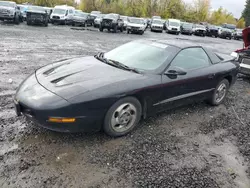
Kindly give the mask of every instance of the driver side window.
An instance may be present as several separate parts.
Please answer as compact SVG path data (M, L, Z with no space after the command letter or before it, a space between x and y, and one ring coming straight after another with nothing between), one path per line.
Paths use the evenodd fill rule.
M203 49L198 47L194 47L196 48L189 48L185 49L180 52L179 53L172 62L170 67L178 67L182 68L186 70L190 70L197 69L209 66L210 65L210 61L207 55Z

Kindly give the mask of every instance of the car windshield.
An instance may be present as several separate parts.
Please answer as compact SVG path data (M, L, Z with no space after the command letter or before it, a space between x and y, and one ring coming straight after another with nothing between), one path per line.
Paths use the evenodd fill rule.
M160 20L153 20L152 23L155 24L162 24L162 21Z
M123 21L127 21L128 19L128 17L126 16L120 16L120 17Z
M141 19L135 18L129 18L129 22L132 23L138 24L142 24L145 22Z
M27 10L35 11L44 12L45 12L45 9L43 7L35 6L29 6Z
M196 25L196 28L203 29L204 29L206 28L202 25Z
M66 11L65 9L61 9L55 8L53 12L54 14L58 14L61 15L59 14L63 15L67 12Z
M76 16L82 17L86 17L87 15L84 13L80 11L75 11L74 14Z
M99 11L92 11L91 14L101 14L101 12Z
M171 26L178 27L180 26L180 23L178 22L173 21L169 21L169 25Z
M114 14L108 14L104 16L104 18L108 18L115 19L117 16Z
M150 71L155 70L165 63L170 54L172 54L172 48L167 45L159 43L153 42L148 42L132 41L134 42L127 43L104 54L104 58L112 60L117 61L129 67L136 68L136 69Z
M152 19L161 19L161 17L159 16L153 16Z
M183 28L190 28L191 29L192 28L192 24L185 23L184 25L183 23Z
M9 7L13 7L14 8L15 7L15 3L11 2L0 1L0 6Z

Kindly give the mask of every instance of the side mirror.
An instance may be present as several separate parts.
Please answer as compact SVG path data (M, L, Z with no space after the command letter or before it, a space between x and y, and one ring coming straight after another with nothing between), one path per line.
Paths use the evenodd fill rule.
M171 68L164 73L164 74L168 76L175 77L177 77L179 75L186 75L187 73L185 70L179 67L169 67Z

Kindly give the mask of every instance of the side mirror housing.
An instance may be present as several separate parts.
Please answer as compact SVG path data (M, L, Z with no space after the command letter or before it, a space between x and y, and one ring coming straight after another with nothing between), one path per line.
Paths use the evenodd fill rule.
M164 74L171 77L175 77L183 75L186 75L187 73L183 68L177 67L169 67L171 68L167 70Z

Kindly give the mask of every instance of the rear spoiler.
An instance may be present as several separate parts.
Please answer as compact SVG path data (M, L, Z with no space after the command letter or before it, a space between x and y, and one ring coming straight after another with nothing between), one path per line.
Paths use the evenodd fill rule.
M234 53L231 53L231 55L219 53L216 53L216 55L220 58L222 62L234 61L238 59L238 54L236 52L232 52Z

